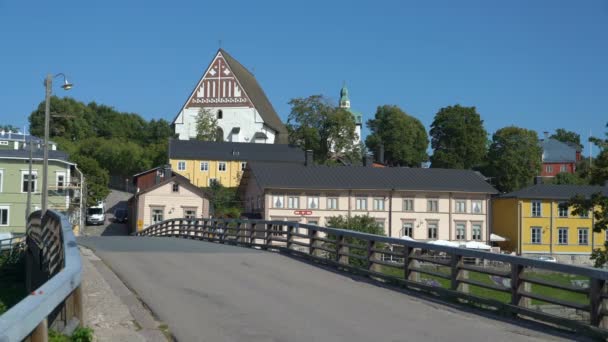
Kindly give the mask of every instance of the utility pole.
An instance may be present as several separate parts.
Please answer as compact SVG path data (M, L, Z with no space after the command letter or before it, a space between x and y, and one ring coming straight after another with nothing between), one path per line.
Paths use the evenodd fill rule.
M48 74L45 81L45 113L44 130L43 163L42 195L41 214L44 216L48 207L48 148L49 132L50 110L50 103L52 84L53 74Z
M27 197L26 218L26 222L28 222L29 217L31 213L31 191L32 193L31 184L32 184L31 179L32 172L33 154L33 144L31 135L29 135L29 161L28 176Z

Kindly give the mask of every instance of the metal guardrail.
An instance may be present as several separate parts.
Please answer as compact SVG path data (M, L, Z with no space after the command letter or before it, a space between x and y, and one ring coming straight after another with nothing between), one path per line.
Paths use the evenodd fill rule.
M0 253L5 253L8 252L11 256L15 252L21 249L25 244L25 234L14 233L16 234L12 234L9 238L0 239Z
M411 241L345 230L284 221L213 219L171 219L156 224L133 234L139 236L164 236L203 240L278 251L302 257L342 269L400 285L412 290L421 291L452 301L471 304L514 317L526 318L602 338L608 337L608 271L592 268L547 262L521 257L460 248L434 245L423 242ZM563 311L564 315L545 311L556 307ZM556 279L577 281L587 285L560 281Z
M82 267L79 252L71 225L66 217L55 212L49 211L42 219L39 212L32 213L28 219L26 261L27 268L26 281L30 295L11 308L0 317L0 342L21 341L28 338L31 342L42 341L47 341L49 326L55 327L59 330L70 330L83 323L81 280L81 271Z

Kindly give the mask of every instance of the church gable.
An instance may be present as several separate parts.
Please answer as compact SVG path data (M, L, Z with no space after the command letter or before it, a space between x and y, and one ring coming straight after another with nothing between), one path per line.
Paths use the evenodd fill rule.
M184 108L199 107L253 107L253 104L243 89L240 83L223 56L221 51L219 51L202 78L197 85L187 102Z

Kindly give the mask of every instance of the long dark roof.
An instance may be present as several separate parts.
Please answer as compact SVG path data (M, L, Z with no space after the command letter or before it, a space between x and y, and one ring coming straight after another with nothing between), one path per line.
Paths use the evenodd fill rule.
M29 150L20 149L16 150L12 149L0 149L0 158L29 158ZM52 159L68 161L68 154L64 152L55 150L49 150L49 159ZM32 154L33 159L42 159L44 155L43 150L39 149L35 149Z
M287 130L283 123L270 102L262 88L257 81L253 74L234 58L223 49L219 49L219 51L223 56L230 68L252 102L264 121L264 123L277 132L278 135L274 143L287 144Z
M231 161L229 160L248 161L287 162L296 162L303 163L305 158L305 152L299 148L291 145L281 144L267 144L247 143L225 142L211 142L191 140L177 140L171 139L169 142L169 159L187 159Z
M302 164L286 164L250 162L247 170L252 173L261 188L339 190L343 189L364 190L391 190L442 191L487 193L497 193L496 189L486 182L483 176L476 172L468 170L408 168L380 168L357 166L306 166Z
M593 194L600 192L608 196L608 187L596 186L566 185L544 184L538 184L513 192L501 195L500 198L511 198L534 199L555 199L559 200L563 199L566 200L578 195L588 197Z

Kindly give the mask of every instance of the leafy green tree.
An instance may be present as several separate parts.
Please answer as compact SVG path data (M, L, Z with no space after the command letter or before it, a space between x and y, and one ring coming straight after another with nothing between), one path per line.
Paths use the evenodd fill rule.
M608 196L601 193L596 193L589 197L576 196L569 201L568 205L574 208L572 214L577 216L583 214L591 213L593 218L593 231L597 233L600 232L605 232L608 228ZM594 261L594 267L604 267L608 262L608 242L607 240L602 248L593 249L590 259Z
M582 150L584 146L581 144L580 139L580 135L574 132L560 128L559 127L554 134L549 137L552 138L562 142L571 144L577 147L582 151Z
M87 188L87 205L90 206L105 198L109 193L108 185L109 181L109 174L107 170L103 169L95 159L81 155L76 155L71 158L77 165L84 175Z
M384 229L376 222L374 218L367 215L363 216L356 216L352 217L344 216L337 216L329 217L327 222L329 227L355 231L369 234L385 236ZM348 253L367 257L367 241L350 237L345 237L346 243L358 246L362 249L352 248ZM349 264L358 267L367 267L367 262L356 258L349 258ZM332 234L328 234L329 239L335 240L336 236ZM381 249L383 246L376 246L377 249ZM333 248L334 244L331 244L330 248Z
M371 132L366 139L366 145L368 149L376 154L376 159L379 159L377 155L380 145L384 145L384 159L386 164L393 166L399 166L420 167L421 163L428 160L428 156L426 152L428 145L428 137L425 128L419 120L406 114L406 113L397 106L389 105L378 106L374 119L367 120L367 125Z
M356 126L354 116L348 111L334 106L323 95L315 95L305 98L295 98L290 101L291 110L287 123L290 144L298 146L305 150L312 150L314 158L317 162L322 164L338 160L345 160L351 163L359 162L361 155L360 146L354 142L356 137L355 130Z
M595 144L600 150L599 154L598 154L589 170L590 177L590 181L592 184L603 185L608 181L608 132L606 132L606 138L602 139L597 137L591 137L589 140ZM606 126L608 129L608 124Z
M242 210L239 199L237 195L236 189L225 187L218 182L214 182L205 190L209 199L211 211L212 215L216 218L240 218Z
M83 103L68 97L64 98L59 98L53 95L50 102L50 111L49 134L50 138L61 137L74 141L84 139L88 137L97 135L92 124L95 120L95 115L94 111ZM44 136L44 116L45 104L43 100L34 112L32 112L29 118L30 126L30 134L40 137Z
M501 191L508 192L516 190L532 184L534 177L539 174L541 167L542 150L538 143L538 137L535 131L513 126L509 126L498 130L494 133L488 155L488 174L493 177L495 186Z
M558 184L562 185L564 184L579 185L583 185L587 184L586 180L581 178L576 174L566 173L568 172L561 172L563 173L559 173L553 178L552 183L554 184Z
M486 156L487 152L486 143L488 134L483 125L483 121L477 112L475 107L463 107L458 105L441 108L436 115L431 127L430 133L431 137L431 145L434 154L430 157L431 167L441 168L470 169L481 164Z
M196 119L196 133L197 131L196 139L204 141L217 141L218 123L217 118L209 109L201 108L198 113Z

